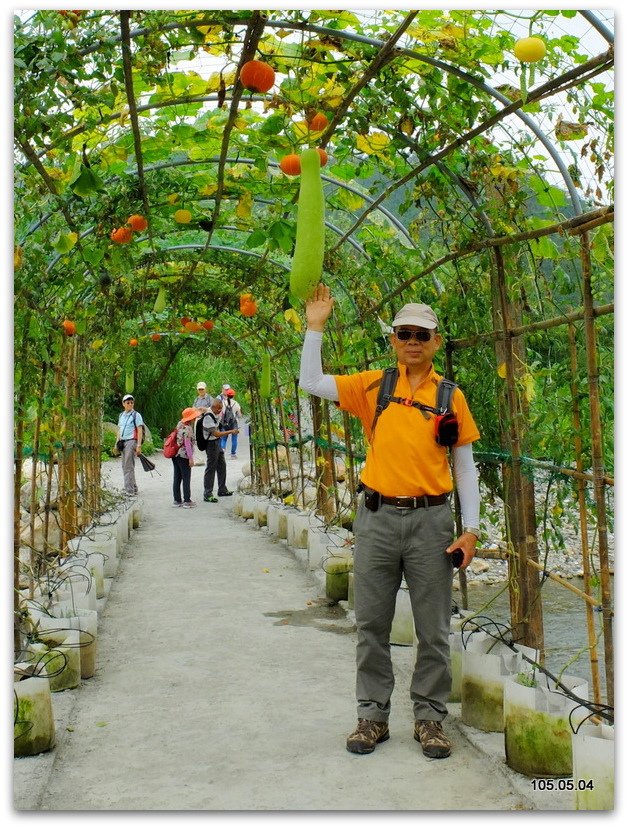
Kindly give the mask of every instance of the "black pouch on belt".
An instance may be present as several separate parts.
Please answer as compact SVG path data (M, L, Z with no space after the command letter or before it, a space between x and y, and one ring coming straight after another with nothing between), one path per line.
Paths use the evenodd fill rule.
M379 509L380 505L380 500L381 496L380 493L374 490L370 490L365 488L365 498L364 503L366 508L373 512L375 512Z

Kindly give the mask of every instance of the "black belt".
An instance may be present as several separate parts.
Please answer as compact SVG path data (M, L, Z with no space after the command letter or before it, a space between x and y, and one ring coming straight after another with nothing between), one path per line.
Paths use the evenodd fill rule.
M427 495L411 497L393 497L381 496L381 503L394 506L398 508L405 508L409 509L424 508L443 504L447 502L449 497L448 492L440 495L432 496Z

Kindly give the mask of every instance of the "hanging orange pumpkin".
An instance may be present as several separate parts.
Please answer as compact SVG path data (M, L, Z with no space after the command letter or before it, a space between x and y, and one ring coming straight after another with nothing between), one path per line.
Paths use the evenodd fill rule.
M328 125L329 121L325 114L318 112L308 122L309 127L313 131L321 131L325 129Z
M320 157L320 166L322 167L326 165L328 160L328 155L325 150L321 148L317 148L317 151Z
M257 311L257 305L252 293L245 293L240 295L240 311L243 316L248 317L254 316Z
M129 243L132 239L133 235L133 230L128 227L121 227L115 229L111 231L110 238L114 243L119 244L125 244Z
M151 339L153 342L157 342L161 339L161 335L157 333L155 333L151 335Z
M212 330L214 326L214 322L211 320L205 320L202 324L203 328L206 330Z
M129 340L129 344L131 347L135 347L138 346L139 342L138 339L134 338L132 338Z
M62 323L62 327L65 335L69 336L73 336L76 332L76 327L74 322L70 320L66 319Z
M270 65L258 60L251 60L244 64L240 72L240 81L245 88L251 91L263 93L267 92L273 85L275 81L275 73Z
M140 232L146 230L148 226L148 222L144 216L138 214L134 214L129 217L127 221L127 224L132 230Z
M299 156L296 154L288 154L282 158L279 164L280 169L287 175L295 176L301 174L301 164Z

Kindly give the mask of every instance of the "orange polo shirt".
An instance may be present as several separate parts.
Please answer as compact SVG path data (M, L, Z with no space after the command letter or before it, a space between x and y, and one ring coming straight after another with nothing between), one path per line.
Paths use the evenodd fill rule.
M371 434L382 370L373 370L349 375L335 375L339 398L339 407L360 418L369 446L361 478L364 484L386 496L408 496L437 495L452 491L453 485L446 448L439 446L435 439L435 415L409 406L391 402L379 417L371 444ZM398 363L399 376L394 395L434 407L436 403L437 386L440 376L432 369L413 395L410 390L406 366ZM459 426L458 446L476 441L480 435L462 392L456 388L450 405L457 417Z

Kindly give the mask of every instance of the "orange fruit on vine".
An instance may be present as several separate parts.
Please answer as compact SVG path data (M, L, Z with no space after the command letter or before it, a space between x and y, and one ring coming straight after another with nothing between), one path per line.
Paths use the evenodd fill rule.
M205 320L202 324L203 328L208 331L212 330L214 326L214 322L211 320Z
M161 335L157 333L155 333L151 335L151 339L153 342L157 342L161 339Z
M180 318L180 322L182 326L184 326L191 321L191 318L186 316Z
M275 80L275 73L271 66L263 61L252 60L245 63L242 67L240 73L240 81L246 90L264 93L269 91L274 84Z
M133 230L129 227L120 227L111 231L110 238L114 243L119 244L126 244L132 241L133 234Z
M189 320L184 326L185 330L189 333L196 333L203 329L202 328L201 324L194 320Z
M257 303L253 300L249 300L240 304L240 310L241 314L245 317L253 317L257 312Z
M131 227L132 230L140 232L146 230L148 226L148 222L144 216L138 214L134 214L129 217L127 221L127 225Z
M192 218L192 214L189 210L185 209L180 209L174 212L173 217L175 221L180 224L187 224L191 222Z
M65 335L72 336L76 334L76 327L74 322L66 318L62 323L62 327Z
M282 158L279 164L280 169L287 175L295 176L301 174L301 164L299 156L296 154L288 154Z
M323 131L327 127L329 123L328 119L324 113L318 112L308 122L309 127L313 131Z
M546 53L546 46L543 40L538 37L528 37L519 39L515 44L513 51L516 58L523 63L533 63L542 59Z
M320 166L322 167L326 165L328 160L328 155L324 149L320 148L316 148L318 153L320 157Z
M131 347L135 347L138 346L139 342L138 339L134 338L132 338L129 340L129 344Z

